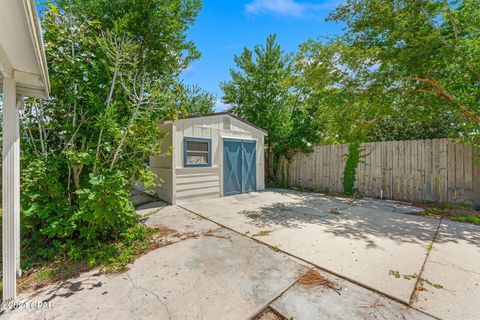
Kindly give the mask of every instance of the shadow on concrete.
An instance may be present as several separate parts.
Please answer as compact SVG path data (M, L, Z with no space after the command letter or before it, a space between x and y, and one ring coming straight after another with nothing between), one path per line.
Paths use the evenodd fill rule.
M292 197L295 201L287 202L277 202L270 205L262 206L255 210L244 210L239 213L245 216L256 226L262 228L302 228L308 224L316 224L322 226L322 232L328 232L337 236L352 239L360 239L369 242L369 246L376 247L370 237L385 237L399 242L422 243L432 240L441 220L412 215L407 213L415 213L422 210L402 202L384 200L368 199L356 200L313 193L308 193L284 190L269 190L269 191ZM480 226L449 222L448 227L442 229L442 236L436 242L457 242L461 239L473 244L480 244Z
M48 302L52 300L57 297L68 298L81 291L86 290L92 290L103 286L103 281L95 279L102 274L98 271L97 272L88 274L88 277L73 278L69 280L64 281L54 286L47 288L49 289L45 293L46 298L43 299L42 302Z

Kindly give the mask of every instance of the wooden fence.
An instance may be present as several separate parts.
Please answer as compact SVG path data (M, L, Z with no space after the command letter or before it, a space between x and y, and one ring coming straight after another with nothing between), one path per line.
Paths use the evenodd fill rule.
M361 194L372 197L402 200L424 200L440 202L480 203L480 166L478 162L480 158L480 149L467 145L459 144L447 139L394 141L367 143L361 145L362 150L359 164L357 168L355 187ZM324 145L316 146L311 154L306 155L302 153L295 155L289 167L288 174L288 180L291 185L322 191L343 192L343 172L348 152L348 145Z

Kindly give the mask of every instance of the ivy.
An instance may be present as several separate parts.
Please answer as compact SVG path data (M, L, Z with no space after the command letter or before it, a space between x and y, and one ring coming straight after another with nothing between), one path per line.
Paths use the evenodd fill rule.
M349 150L347 159L346 164L344 169L343 180L344 193L347 195L352 195L356 192L354 186L356 178L356 170L359 162L361 149L360 148L360 142L356 141L349 144Z

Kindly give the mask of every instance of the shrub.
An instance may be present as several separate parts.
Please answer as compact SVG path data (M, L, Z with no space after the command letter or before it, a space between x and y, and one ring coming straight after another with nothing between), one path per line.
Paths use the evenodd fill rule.
M52 239L57 239L70 238L75 231L76 226L73 220L71 219L76 208L71 206L63 185L60 181L63 179L61 169L64 164L62 158L53 156L49 157L33 156L22 157L21 196L23 238L44 243Z
M137 216L133 206L129 198L128 182L125 178L124 173L120 171L110 172L106 171L101 173L96 174L90 173L89 186L91 187L78 190L76 193L78 196L79 208L72 217L78 228L80 238L89 240L98 239L109 239L114 238L135 223Z

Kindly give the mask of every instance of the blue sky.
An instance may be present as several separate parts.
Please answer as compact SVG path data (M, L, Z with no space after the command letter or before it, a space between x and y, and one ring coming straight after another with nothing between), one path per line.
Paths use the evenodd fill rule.
M181 76L186 84L197 84L201 87L217 95L217 112L227 108L220 102L222 94L218 83L229 79L229 69L234 66L233 55L241 53L243 47L253 48L256 44L264 43L267 36L273 33L277 33L277 39L285 51L295 52L300 44L307 40L341 33L343 26L330 22L323 21L331 10L333 10L342 0L203 0L203 6L196 22L188 32L189 38L195 42L202 55L200 59L194 62Z

